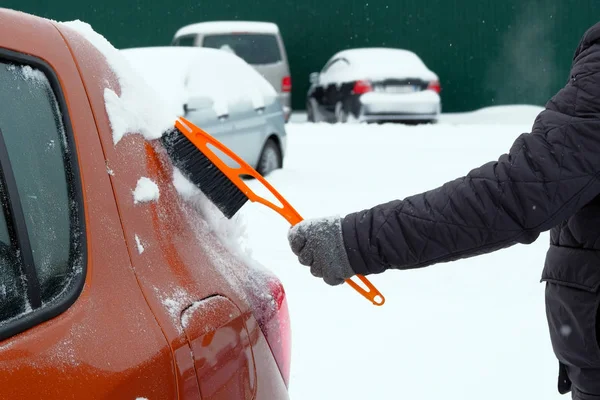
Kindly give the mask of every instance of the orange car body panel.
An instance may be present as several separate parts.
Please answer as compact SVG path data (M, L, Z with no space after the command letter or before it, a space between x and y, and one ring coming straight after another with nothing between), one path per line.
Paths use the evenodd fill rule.
M231 254L214 234L195 208L181 199L173 184L173 166L159 143L148 141L135 132L125 135L115 146L104 99L106 87L120 95L118 79L101 53L69 27L25 14L0 9L0 47L42 58L55 70L62 86L74 132L84 197L88 256L86 281L82 294L66 312L0 343L0 398L171 399L288 399L287 390L269 346L258 324L244 290L245 276L253 273L246 264ZM160 195L156 201L136 203L133 196L138 180L144 176L158 184Z
M119 398L174 398L177 390L172 358L163 333L152 312L139 289L123 237L121 223L108 176L102 166L104 161L93 114L75 64L69 50L57 29L50 22L9 11L0 11L0 47L35 56L46 61L58 75L66 100L76 139L85 206L86 233L88 257L86 283L78 300L63 314L0 343L0 398L12 399Z

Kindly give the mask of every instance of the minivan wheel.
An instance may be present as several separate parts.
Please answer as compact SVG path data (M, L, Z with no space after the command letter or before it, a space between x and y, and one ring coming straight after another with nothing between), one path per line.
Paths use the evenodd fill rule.
M282 168L282 157L281 152L279 146L274 139L269 139L265 144L260 157L257 170L262 176L266 176L274 170Z

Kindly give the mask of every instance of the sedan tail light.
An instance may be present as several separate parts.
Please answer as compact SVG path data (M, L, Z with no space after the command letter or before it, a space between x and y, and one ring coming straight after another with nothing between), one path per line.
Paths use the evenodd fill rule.
M441 86L439 81L437 80L435 80L430 82L427 89L435 91L436 93L440 93L441 91Z
M291 76L286 76L282 78L282 84L281 88L282 92L291 92L292 86Z
M367 93L373 91L373 90L372 86L370 82L365 80L360 80L355 82L355 84L353 88L353 94L362 94Z

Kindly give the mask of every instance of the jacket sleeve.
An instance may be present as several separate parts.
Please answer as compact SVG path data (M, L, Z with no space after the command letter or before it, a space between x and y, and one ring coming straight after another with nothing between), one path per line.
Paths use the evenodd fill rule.
M548 230L573 214L600 194L600 99L600 66L588 63L581 74L573 74L565 87L552 98L536 119L531 133L522 134L515 141L507 154L470 171L466 175L427 192L376 206L370 209L347 215L342 222L345 245L354 272L365 275L382 272L389 268L405 269L416 268L490 252L519 243L530 243L536 240L541 232Z

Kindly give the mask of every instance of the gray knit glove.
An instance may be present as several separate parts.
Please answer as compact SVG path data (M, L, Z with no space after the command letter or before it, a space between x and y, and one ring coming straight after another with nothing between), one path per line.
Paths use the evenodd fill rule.
M309 267L312 274L316 277L322 278L329 285L338 285L355 275L350 265L343 241L341 222L339 217L324 218L304 221L294 226L289 230L288 238L291 249L298 257L300 263Z

